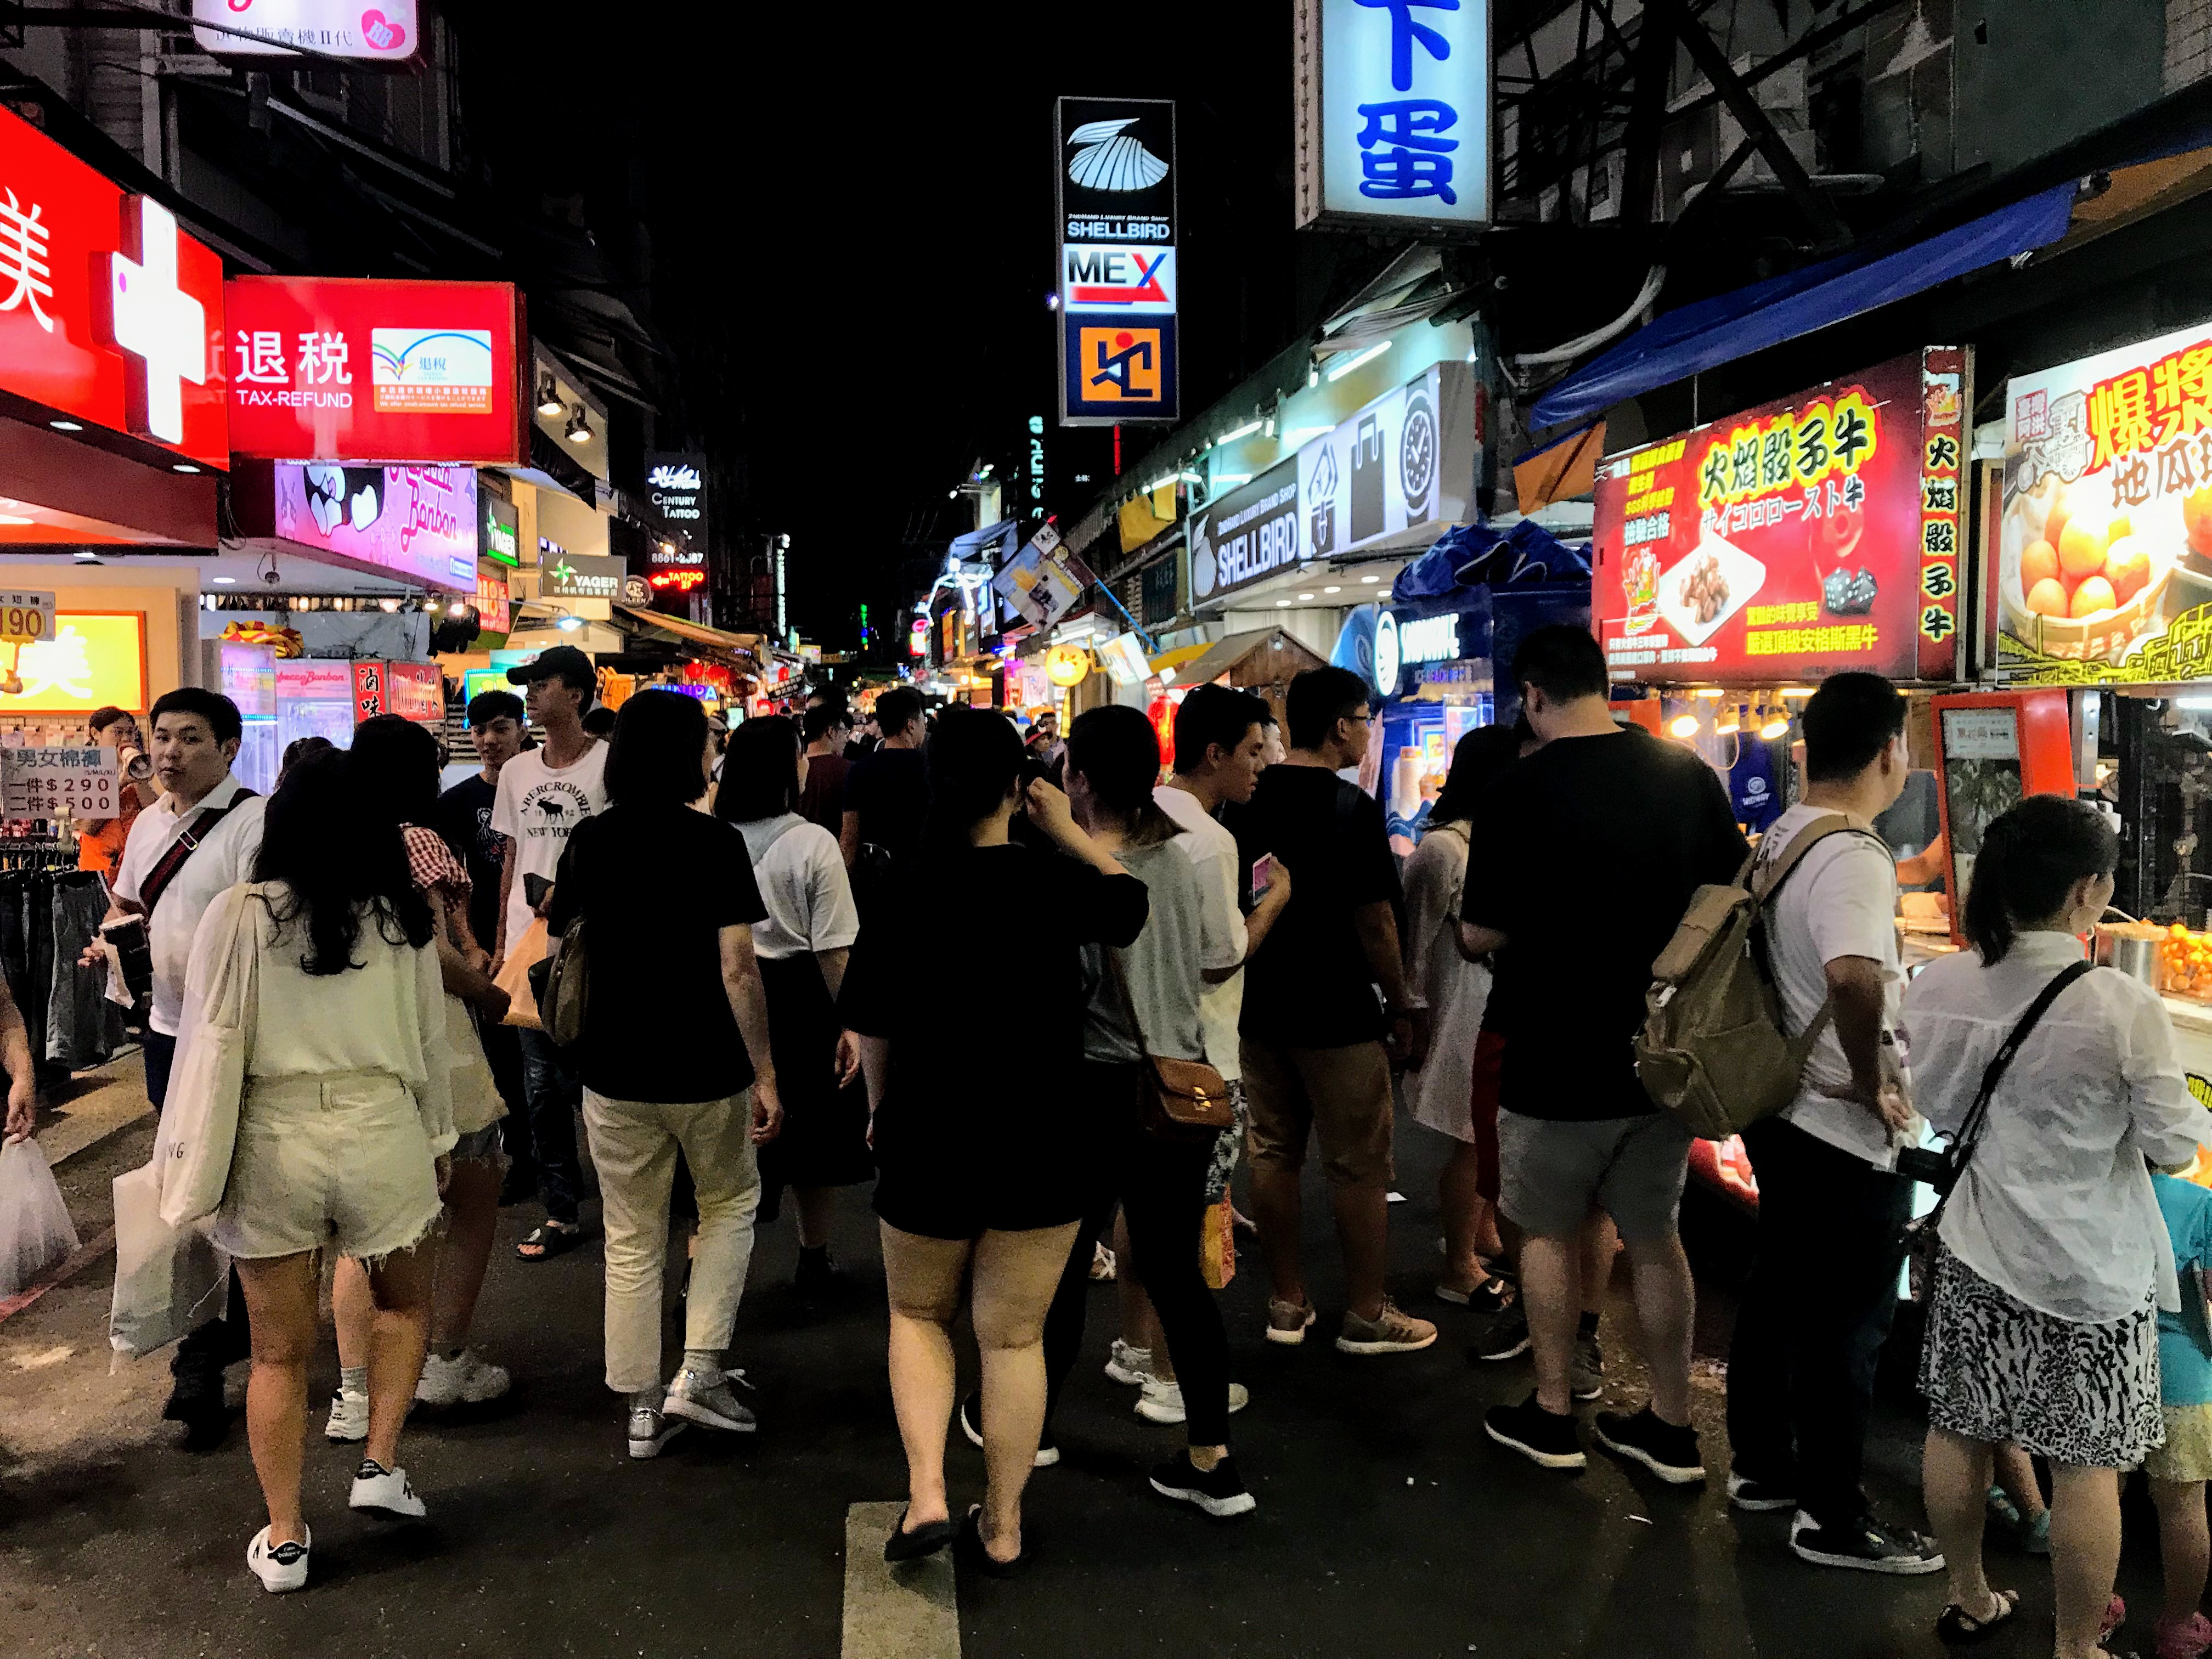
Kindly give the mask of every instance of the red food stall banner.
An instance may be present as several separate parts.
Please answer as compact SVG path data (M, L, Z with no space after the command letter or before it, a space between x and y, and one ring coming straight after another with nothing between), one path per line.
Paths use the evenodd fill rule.
M137 436L210 468L228 468L229 453L225 414L224 286L220 257L179 229L174 216L150 198L131 195L19 117L0 110L0 390L51 411L62 431L86 422Z
M1959 348L1933 348L1606 459L1598 471L1594 532L1593 623L1614 680L1755 685L1818 678L1841 669L1866 669L1898 679L1948 678L1955 656L1960 424L1971 396L1969 354Z
M356 661L353 665L353 673L356 723L377 717L389 711L389 702L386 680L386 664L379 661Z
M242 277L228 283L231 447L240 455L265 459L514 465L528 455L524 379L530 361L520 291L508 283L291 277Z
M445 710L441 669L438 665L395 661L383 665L386 672L385 690L387 711L413 721L434 723L442 720Z

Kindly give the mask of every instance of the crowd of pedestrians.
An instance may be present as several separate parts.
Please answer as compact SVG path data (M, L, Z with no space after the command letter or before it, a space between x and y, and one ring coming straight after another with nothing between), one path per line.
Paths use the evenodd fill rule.
M1267 1279L1265 1340L1297 1347L1320 1321L1299 1253L1306 1158L1316 1144L1346 1285L1334 1346L1360 1358L1425 1349L1438 1327L1395 1304L1384 1285L1396 1109L1447 1139L1437 1299L1481 1316L1471 1358L1532 1357L1531 1392L1486 1414L1487 1437L1549 1470L1584 1467L1585 1437L1673 1484L1708 1476L1689 1406L1694 1286L1678 1222L1692 1134L1644 1090L1632 1048L1658 958L1700 888L1749 886L1780 1024L1811 1044L1794 1098L1745 1133L1761 1187L1756 1253L1729 1356L1727 1495L1738 1510L1786 1515L1787 1547L1808 1563L1892 1574L1949 1573L1942 1636L1974 1641L2014 1616L2018 1597L1985 1577L1980 1542L1994 1482L2031 1518L2047 1465L2060 1659L2087 1659L2118 1622L2119 1478L2148 1470L2167 1572L2161 1659L2202 1653L2212 1431L2212 1194L2164 1176L2212 1139L2156 999L2129 978L2083 967L2078 939L2110 902L2116 838L2090 807L2031 797L1989 828L1962 919L1972 947L1905 982L1896 938L1897 870L1873 826L1906 779L1904 698L1870 674L1833 675L1804 707L1801 792L1752 853L1716 773L1692 751L1615 720L1602 656L1587 634L1553 627L1521 643L1518 723L1469 733L1401 877L1377 803L1353 783L1375 714L1364 681L1337 667L1299 674L1282 708L1224 685L1194 689L1176 711L1172 773L1143 714L1109 705L1050 729L884 691L867 743L835 696L721 734L691 698L641 691L596 735L589 660L556 647L468 706L482 770L440 796L435 741L397 718L365 722L349 749L295 756L266 802L231 775L240 717L214 693L172 692L151 711L151 785L113 859L113 921L142 917L150 967L147 1087L157 1109L224 1086L216 1051L243 1044L229 1180L210 1229L237 1275L228 1312L179 1345L168 1413L201 1447L223 1437L222 1370L251 1352L247 1437L269 1508L248 1563L271 1591L306 1583L313 1541L299 1489L320 1275L331 1272L341 1376L325 1433L362 1449L351 1504L410 1518L427 1512L399 1457L409 1407L495 1399L511 1382L470 1340L501 1201L544 1204L518 1255L538 1263L580 1243L586 1157L602 1205L606 1386L623 1401L629 1456L651 1460L686 1428L745 1434L758 1426L732 1351L757 1231L793 1207L802 1295L835 1293L830 1236L839 1192L872 1182L889 1297L888 1380L907 1466L907 1509L884 1551L896 1563L954 1547L988 1575L1024 1566L1023 1489L1059 1452L1097 1265L1116 1243L1122 1321L1106 1373L1186 1443L1148 1475L1158 1495L1223 1519L1257 1508L1232 1449L1232 1418L1248 1404L1217 1299L1240 1158ZM977 895L1050 921L1025 942L1030 1012L996 1032L992 1089L944 1060L941 1018L915 985L912 946L949 894ZM1909 1252L1925 1278L1926 1507L1933 1538L1874 1512L1861 1478L1875 1375ZM1575 1413L1606 1387L1597 1310L1623 1256L1650 1395L1637 1410ZM1933 1130L1952 1142L1944 1201L1918 1224L1905 1153ZM953 1425L983 1449L983 1501L956 1514L945 1472ZM681 1359L662 1357L669 1237L687 1233ZM981 1384L961 1398L956 1331L967 1306ZM678 902L635 879L671 864L692 872Z

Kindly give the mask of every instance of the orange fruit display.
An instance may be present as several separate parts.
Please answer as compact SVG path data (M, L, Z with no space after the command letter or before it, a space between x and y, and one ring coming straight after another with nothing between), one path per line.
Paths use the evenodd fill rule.
M2057 549L2064 530L2072 516L2074 510L2070 493L2063 483L2054 489L2050 507L2043 528L2043 538Z
M2075 588L2070 602L2069 613L2074 618L2080 619L2117 608L2118 599L2112 582L2103 574L2086 576Z
M2185 496L2182 506L2185 538L2191 549L2203 555L2212 556L2212 485L2191 492Z
M2046 577L2034 585L2027 592L2026 601L2027 610L2033 614L2057 617L2064 617L2069 615L2070 599L2063 585L2054 577Z
M2126 604L2148 583L2151 571L2148 552L2136 537L2116 535L2108 551L2103 574L2111 583L2119 604Z
M2063 574L2077 581L2093 575L2102 569L2108 550L2108 538L2103 529L2071 517L2067 522L2056 546Z
M2059 576L2059 564L2057 551L2048 541L2039 539L2028 544L2021 554L2021 576L2023 592L2032 592L2039 582Z

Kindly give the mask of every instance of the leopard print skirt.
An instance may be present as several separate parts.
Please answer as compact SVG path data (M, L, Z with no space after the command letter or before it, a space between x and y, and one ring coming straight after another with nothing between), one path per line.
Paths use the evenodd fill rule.
M1918 1380L1935 1425L1973 1441L2012 1443L2057 1462L2087 1468L2130 1469L2164 1442L2154 1292L2136 1313L2100 1325L2070 1322L2027 1308L1940 1246Z

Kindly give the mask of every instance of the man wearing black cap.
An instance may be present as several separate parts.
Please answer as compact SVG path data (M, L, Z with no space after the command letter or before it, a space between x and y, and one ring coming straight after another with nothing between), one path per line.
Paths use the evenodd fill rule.
M525 686L528 717L545 732L544 746L517 755L500 770L491 827L505 842L495 972L544 908L549 888L570 834L583 819L605 810L605 773L608 746L584 730L583 717L592 706L597 675L588 657L572 646L545 648L532 662L508 670L509 682ZM525 1261L543 1261L564 1253L577 1243L580 1174L574 1127L582 1085L573 1066L542 1030L520 1030L533 1153L540 1175L548 1219L517 1247Z

